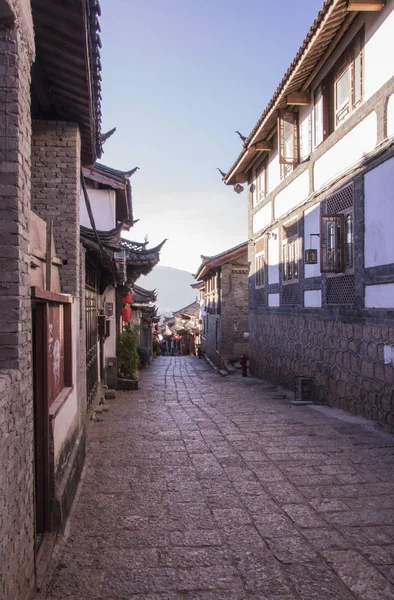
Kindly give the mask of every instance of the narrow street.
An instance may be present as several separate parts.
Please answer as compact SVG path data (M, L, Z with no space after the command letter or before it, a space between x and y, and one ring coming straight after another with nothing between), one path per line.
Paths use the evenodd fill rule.
M84 476L65 540L56 551L54 574L47 588L47 598L79 600L145 599L150 600L240 600L248 597L263 600L393 600L394 592L394 438L372 423L331 408L290 405L291 395L267 383L235 374L222 379L202 360L192 357L160 357L142 374L139 392L119 392L99 421L89 424L87 458Z

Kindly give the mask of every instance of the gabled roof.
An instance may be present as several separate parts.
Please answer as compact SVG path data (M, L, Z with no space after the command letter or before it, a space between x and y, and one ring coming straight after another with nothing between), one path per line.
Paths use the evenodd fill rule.
M144 303L155 302L157 299L157 295L156 290L150 291L136 285L133 285L133 303Z
M194 301L194 302L185 307L178 310L173 313L174 317L178 317L183 315L192 316L198 316L199 314L200 308L200 304L196 301Z
M278 110L287 107L286 96L294 92L306 91L311 83L354 20L359 13L355 11L351 12L347 11L347 0L326 0L323 5L298 51L258 121L244 143L244 147L233 165L223 179L226 185L236 185L238 176L238 181L247 181L247 172L251 167L257 155L262 155L253 147L257 142L268 140L277 124Z
M132 190L129 178L136 172L137 168L127 171L121 171L97 162L91 167L83 168L83 174L85 178L109 187L116 190L116 207L117 217L129 228L137 221L133 221L132 198Z
M127 277L127 282L131 285L142 275L147 275L160 260L160 253L161 249L167 240L163 240L159 245L153 248L147 249L145 243L143 247L133 248L132 244L131 242L122 238L121 241L121 247L125 250Z
M240 244L217 255L213 256L207 256L201 255L202 261L201 265L199 267L197 272L194 276L196 280L203 279L208 273L212 269L220 266L235 259L240 257L245 253L247 253L248 245L247 241Z
M32 11L35 34L36 58L32 73L33 107L33 117L38 118L57 118L78 123L81 135L81 156L82 164L92 164L102 153L101 118L101 72L100 51L101 47L99 17L101 13L99 0L31 0Z

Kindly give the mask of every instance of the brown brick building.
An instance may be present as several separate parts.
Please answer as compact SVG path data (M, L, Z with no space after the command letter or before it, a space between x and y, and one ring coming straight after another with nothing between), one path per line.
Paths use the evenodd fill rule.
M238 358L248 350L247 336L249 331L248 314L248 271L247 244L246 242L210 258L202 255L202 262L195 276L197 281L203 281L203 286L199 288L203 299L201 306L201 351L221 370L229 360Z

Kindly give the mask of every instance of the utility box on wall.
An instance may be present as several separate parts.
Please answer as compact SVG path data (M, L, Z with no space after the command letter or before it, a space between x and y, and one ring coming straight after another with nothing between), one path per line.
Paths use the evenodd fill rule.
M109 389L117 389L117 357L110 357L106 359L106 384Z

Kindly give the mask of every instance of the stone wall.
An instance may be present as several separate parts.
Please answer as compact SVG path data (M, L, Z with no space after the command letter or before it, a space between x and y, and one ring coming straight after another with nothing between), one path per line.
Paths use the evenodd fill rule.
M206 314L206 323L204 336L202 338L202 344L201 346L203 351L213 363L219 367L221 366L220 361L221 337L220 338L221 324L221 319L220 315L212 314Z
M261 312L254 314L251 320L250 343L250 367L253 374L294 389L296 375L315 377L319 395L318 400L360 416L377 421L381 425L394 431L394 369L392 364L384 364L384 345L394 345L394 327L369 324L346 323L329 319L322 319L316 316L270 314Z
M62 292L80 298L79 278L80 274L80 248L79 244L80 234L80 148L81 144L78 125L71 123L56 121L34 121L32 137L32 195L31 208L43 219L48 222L52 220L54 225L54 235L57 254L64 262L60 270Z
M0 389L0 597L9 600L24 600L29 598L34 586L34 516L33 431L34 427L31 346L31 315L29 277L30 260L29 253L30 175L30 70L34 55L32 32L21 17L12 11L12 5L0 0L0 168L1 172L0 193Z

